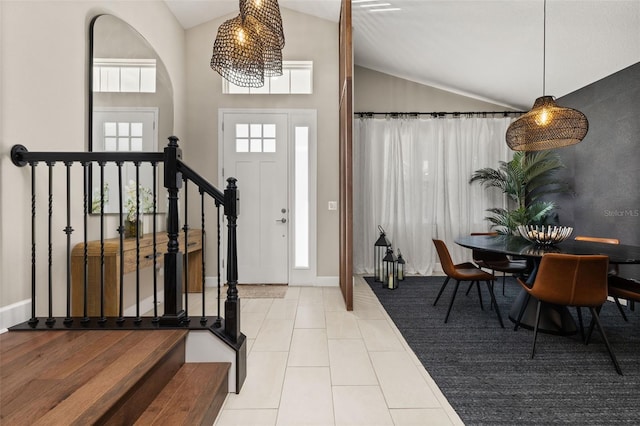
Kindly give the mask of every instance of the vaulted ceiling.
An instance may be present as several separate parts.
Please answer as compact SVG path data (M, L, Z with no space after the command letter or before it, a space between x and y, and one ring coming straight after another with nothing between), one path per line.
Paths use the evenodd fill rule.
M352 4L355 64L361 66L456 93L518 109L529 109L535 98L544 94L560 97L640 61L640 0L547 0L545 17L543 0L383 0L399 11L373 12L366 2ZM189 28L214 18L238 12L238 0L165 0L183 27ZM280 6L337 22L339 17L340 0L279 0Z

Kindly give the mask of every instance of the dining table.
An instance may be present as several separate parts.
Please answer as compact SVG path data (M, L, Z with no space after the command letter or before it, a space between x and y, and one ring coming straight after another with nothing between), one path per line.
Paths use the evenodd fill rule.
M617 244L610 244L570 239L555 244L541 245L533 243L520 236L512 235L468 235L459 237L455 240L456 244L469 249L503 254L526 259L529 267L528 275L524 277L528 285L532 285L541 259L547 253L558 253L578 255L605 255L609 257L609 264L640 264L640 246ZM544 304L541 313L539 331L545 333L563 335L575 334L577 330L575 322L567 307L558 305ZM527 304L518 326L533 329L535 322L537 301L531 297L527 297L528 293L523 288L512 304L509 313L509 319L515 324L523 304Z

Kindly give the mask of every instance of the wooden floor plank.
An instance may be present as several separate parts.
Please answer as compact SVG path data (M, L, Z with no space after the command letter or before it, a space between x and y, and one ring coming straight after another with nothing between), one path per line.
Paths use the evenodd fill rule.
M49 333L65 333L66 335L52 341L50 345L39 347L35 352L35 359L23 366L18 364L11 367L12 376L6 379L7 389L15 390L2 396L2 412L6 419L37 419L55 407L64 399L97 374L107 365L117 361L125 347L134 345L139 338L130 331L101 331L97 332L85 331L66 331L62 332L53 331ZM102 345L102 349L94 359L89 359L81 366L77 366L72 376L65 380L42 380L47 376L59 370L66 370L74 367L67 364L68 357L82 351L82 347L76 347L76 343L90 343ZM35 393L26 393L21 389L32 389ZM75 352L69 351L69 346L76 348ZM109 339L115 334L116 340Z
M165 352L157 349L172 347L179 336L183 336L185 332L181 330L175 331L163 331L149 332L140 337L134 346L129 347L115 362L105 366L100 372L92 377L83 385L62 401L53 409L47 412L36 424L63 424L67 422L77 422L81 424L92 424L111 408L117 399L127 392L133 385L139 381L153 363L159 359ZM93 410L85 410L86 406L91 406ZM133 332L140 336L142 332Z
M214 421L228 391L228 372L230 367L230 363L186 363L178 372L137 421L135 426L164 425L197 425L202 424L211 425Z
M85 424L93 423L90 419L109 409L109 405L144 375L167 350L186 336L186 330L116 331L75 331L11 332L0 335L0 367L2 376L0 402L0 424L70 424L79 419ZM92 413L87 418L84 410Z

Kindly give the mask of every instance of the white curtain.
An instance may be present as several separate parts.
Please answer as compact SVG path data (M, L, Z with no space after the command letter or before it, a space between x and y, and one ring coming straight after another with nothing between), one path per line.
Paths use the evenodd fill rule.
M497 168L500 160L509 161L511 154L505 142L505 133L513 118L505 117L497 118L462 117L458 118L357 118L354 122L354 272L360 274L371 274L373 270L373 245L379 234L377 226L383 226L396 254L399 248L405 260L408 274L430 275L438 261L432 239L443 239L447 244L455 263L471 260L470 251L454 244L454 240L459 236L475 232L487 232L490 225L485 219L487 208L503 206L504 198L497 190L486 191L479 183L468 184L474 170L486 167Z

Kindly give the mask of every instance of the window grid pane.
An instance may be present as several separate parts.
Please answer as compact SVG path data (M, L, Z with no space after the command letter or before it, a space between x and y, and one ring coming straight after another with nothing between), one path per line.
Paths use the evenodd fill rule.
M107 136L116 136L117 134L116 127L116 123L114 122L105 122L104 125L104 135Z
M127 122L119 122L118 125L118 136L129 136L129 123Z
M249 143L248 139L236 139L236 152L240 153L244 153L249 152Z
M264 124L263 127L263 136L266 138L275 138L276 136L276 125L274 124Z
M262 137L262 124L251 124L250 127L250 134L252 138L258 138Z
M249 135L249 128L248 124L236 124L236 137L239 138L247 138Z
M126 138L118 138L118 151L129 151L129 138L125 137Z
M262 140L260 139L251 139L250 142L250 152L262 152Z
M263 142L263 152L268 153L275 153L276 151L276 140L274 139L264 139Z

